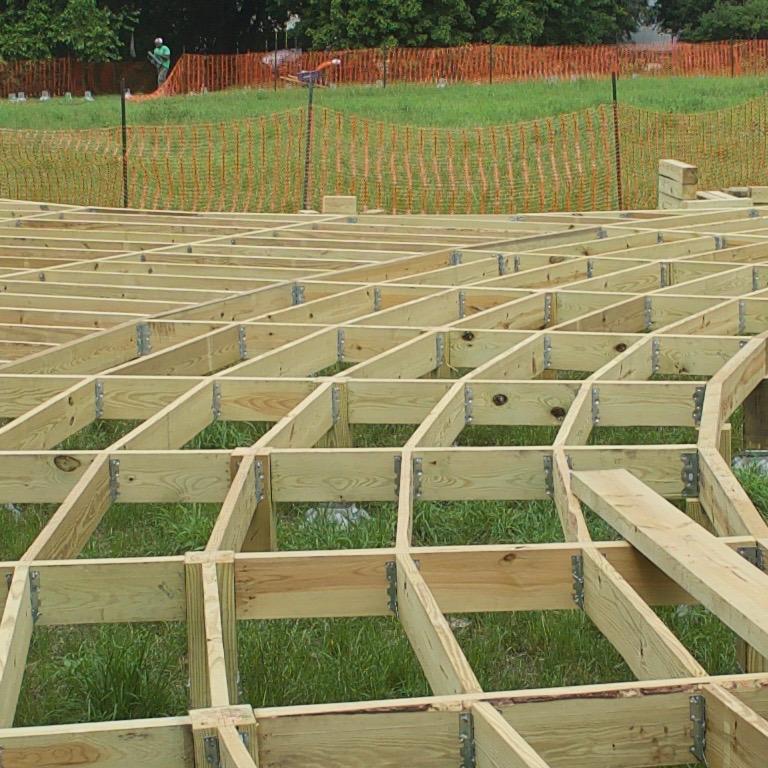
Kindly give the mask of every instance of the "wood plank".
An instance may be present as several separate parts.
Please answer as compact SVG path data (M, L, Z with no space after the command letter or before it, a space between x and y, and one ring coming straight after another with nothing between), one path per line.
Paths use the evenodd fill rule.
M550 768L548 764L499 713L491 704L485 702L472 705L472 710L477 768Z
M435 694L475 692L481 690L479 683L435 600L410 556L397 554L396 558L397 570L397 598L399 618L432 689Z
M27 656L33 631L33 620L31 596L31 571L28 565L19 565L14 570L0 624L0 692L0 728L7 728L12 726L27 660Z
M682 512L649 489L625 470L621 471L573 472L574 489L578 496L640 551L763 655L768 655L768 615L762 608L768 577L726 546L717 538L692 521Z

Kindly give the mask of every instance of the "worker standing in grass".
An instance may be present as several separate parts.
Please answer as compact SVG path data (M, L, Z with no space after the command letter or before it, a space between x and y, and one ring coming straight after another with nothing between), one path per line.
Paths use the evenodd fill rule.
M168 46L164 44L162 37L157 37L154 42L155 47L153 52L149 52L149 58L157 69L157 78L158 88L166 79L170 68L171 52Z

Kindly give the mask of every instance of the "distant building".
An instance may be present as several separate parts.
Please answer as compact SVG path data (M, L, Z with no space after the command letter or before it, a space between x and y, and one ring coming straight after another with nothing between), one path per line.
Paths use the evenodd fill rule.
M675 41L674 36L668 33L661 32L654 26L643 25L637 31L630 36L630 42L640 45L673 45Z

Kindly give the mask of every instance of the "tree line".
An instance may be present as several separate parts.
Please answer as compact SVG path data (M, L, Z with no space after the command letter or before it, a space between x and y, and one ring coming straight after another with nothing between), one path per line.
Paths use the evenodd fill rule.
M300 0L37 0L6 0L0 3L0 58L42 58L67 55L93 61L142 58L156 36L164 37L176 55L184 52L230 52L271 49L275 46L318 49L390 46L450 46L471 43L528 44L589 44L622 42L642 24L654 24L682 39L696 41L768 37L768 0L540 0ZM294 14L300 18L297 24L286 30L286 21Z

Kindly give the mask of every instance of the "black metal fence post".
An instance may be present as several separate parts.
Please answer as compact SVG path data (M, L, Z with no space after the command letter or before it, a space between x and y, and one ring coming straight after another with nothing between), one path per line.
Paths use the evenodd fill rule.
M122 175L123 197L123 207L127 208L129 204L128 160L127 145L127 129L126 106L126 88L125 79L123 75L120 84L121 116L121 133L122 155Z
M491 85L493 84L494 66L494 47L492 43L489 46L489 84Z
M279 30L275 29L274 55L273 74L273 87L274 91L277 91L278 83L278 52L277 48L278 44L278 31Z
M617 201L619 210L623 210L624 206L622 184L622 173L621 150L619 123L619 114L617 92L617 72L612 72L612 89L613 111L614 134L615 156L615 164L617 191Z
M302 198L302 210L308 210L309 198L310 167L312 156L313 122L313 97L314 83L311 77L308 83L308 101L306 131L306 136Z
M383 45L381 50L382 52L382 87L386 89L387 83L388 56L388 50L386 45Z

